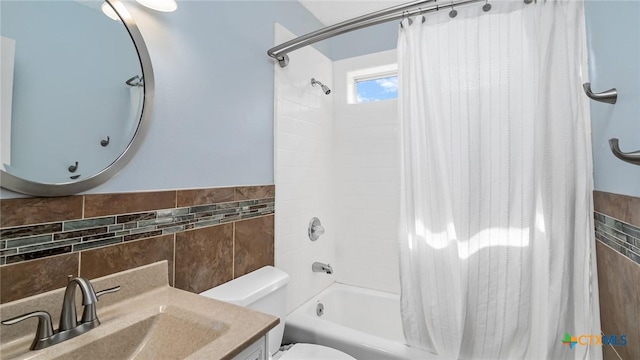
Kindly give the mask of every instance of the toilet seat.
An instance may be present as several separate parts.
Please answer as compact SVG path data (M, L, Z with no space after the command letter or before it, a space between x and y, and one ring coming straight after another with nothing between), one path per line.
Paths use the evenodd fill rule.
M355 358L341 351L325 346L315 344L297 343L292 346L289 350L276 353L273 359L284 360L356 360Z

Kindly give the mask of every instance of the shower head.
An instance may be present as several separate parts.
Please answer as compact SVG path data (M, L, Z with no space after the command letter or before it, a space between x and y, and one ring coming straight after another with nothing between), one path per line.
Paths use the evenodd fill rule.
M318 81L314 78L312 78L311 81L312 86L314 86L317 84L321 86L323 92L327 95L331 94L331 90L325 85L319 81Z

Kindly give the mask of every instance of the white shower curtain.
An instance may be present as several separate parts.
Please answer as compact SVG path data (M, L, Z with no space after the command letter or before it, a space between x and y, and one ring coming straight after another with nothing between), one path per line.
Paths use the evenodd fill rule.
M459 8L457 17L449 18L447 10L423 18L404 19L398 42L402 160L400 238L401 306L406 343L441 355L445 359L567 359L602 358L600 346L564 345L564 335L600 334L592 223L592 176L588 104L581 88L586 72L583 6L581 1L541 1L527 5L520 1L491 1L492 9L483 13L482 4Z

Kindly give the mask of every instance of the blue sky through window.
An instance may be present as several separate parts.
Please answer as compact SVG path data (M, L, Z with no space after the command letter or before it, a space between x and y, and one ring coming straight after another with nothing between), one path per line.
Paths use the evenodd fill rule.
M357 103L361 103L382 100L398 98L398 80L396 75L392 76L356 82Z

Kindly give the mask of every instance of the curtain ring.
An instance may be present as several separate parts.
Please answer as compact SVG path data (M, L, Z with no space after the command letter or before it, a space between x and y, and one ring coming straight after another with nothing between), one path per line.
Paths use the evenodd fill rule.
M488 0L486 0L485 4L482 8L483 11L486 12L490 11L492 6L488 2Z
M419 13L421 16L421 22L423 25L426 21L426 19L421 8L419 6L418 11L419 9Z
M457 10L454 9L454 4L453 0L451 2L451 11L449 13L449 17L451 18L455 18L457 15Z
M407 10L403 10L402 15L402 19L400 23L401 28L403 28L403 22L406 18L408 21L409 26L411 26L413 22L414 21L410 18L409 17L409 11Z
M410 11L407 10L403 11L403 22L406 18L408 20L408 24L410 27L413 23L413 21L409 16L409 12ZM403 26L401 21L401 27Z

